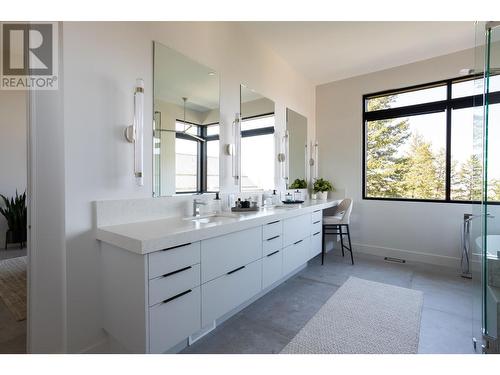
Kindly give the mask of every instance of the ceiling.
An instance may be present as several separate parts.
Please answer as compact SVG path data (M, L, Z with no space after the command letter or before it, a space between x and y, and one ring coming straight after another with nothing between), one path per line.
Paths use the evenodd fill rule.
M473 21L461 22L444 22L241 22L241 26L249 36L266 45L285 60L296 70L315 84L320 84L390 68L474 47L475 41L475 26Z
M164 101L183 106L183 97L187 97L186 108L200 112L205 112L219 107L219 76L217 72L183 55L178 52L159 43L155 43L154 74L154 84L155 98Z

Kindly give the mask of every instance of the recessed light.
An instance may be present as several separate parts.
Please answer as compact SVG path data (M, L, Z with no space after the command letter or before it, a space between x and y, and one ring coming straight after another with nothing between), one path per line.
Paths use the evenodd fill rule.
M208 75L211 76L215 76L216 73L214 72L209 72Z

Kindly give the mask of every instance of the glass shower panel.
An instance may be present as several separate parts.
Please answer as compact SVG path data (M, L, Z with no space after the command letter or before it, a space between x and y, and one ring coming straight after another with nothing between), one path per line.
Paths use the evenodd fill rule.
M483 343L483 335L485 323L483 306L484 296L483 284L484 274L484 264L482 253L482 247L480 242L483 222L482 218L483 212L483 205L472 204L469 226L470 230L469 241L471 251L472 287L473 291L472 296L473 308L472 331L475 347L477 352L481 352L481 346ZM484 149L483 145L484 137L484 109L482 99L484 92L485 43L485 22L478 22L476 25L475 36L474 71L477 76L471 88L472 94L479 96L474 96L474 103L472 121L472 152L475 157L479 158L481 167L480 175L483 176L483 163ZM478 183L481 193L483 178L475 183ZM464 226L467 225L467 218L464 214Z
M478 277L475 284L474 307L475 318L477 318L477 304L480 295L481 305L481 329L484 340L486 352L496 353L500 351L498 340L500 329L500 207L500 149L500 94L497 84L500 72L500 23L487 23L482 28L484 43L476 43L476 66L481 66L480 56L482 51L484 69L478 70L484 72L483 87L484 94L478 101L474 117L474 153L481 156L482 168L482 202L474 208L474 214L479 215L480 220L474 227L473 243L475 255L479 256L478 263ZM477 323L473 328L477 339ZM478 24L478 34L481 34L481 25Z
M487 31L486 35L485 96L484 167L483 208L484 215L483 220L483 240L484 274L485 334L488 338L489 352L499 352L498 339L500 331L500 234L500 219L498 209L498 198L500 179L500 172L498 168L500 140L496 136L500 129L499 104L495 97L495 82L500 71L500 24L496 23Z

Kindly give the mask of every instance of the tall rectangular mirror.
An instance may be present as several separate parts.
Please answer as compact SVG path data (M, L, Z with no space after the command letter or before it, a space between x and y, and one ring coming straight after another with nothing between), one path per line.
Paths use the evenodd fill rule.
M287 166L288 171L287 176L287 188L297 179L304 180L307 178L306 174L307 170L306 166L307 156L307 118L304 116L288 108L286 114L287 122L288 145Z
M154 110L153 133L153 196L167 196L183 193L195 193L214 192L219 190L219 76L217 72L157 42L154 42Z
M241 168L241 191L261 191L275 189L275 183L274 176L275 170L275 161L276 157L274 136L275 130L275 102L261 95L254 90L244 85L240 85L241 136L241 146L240 150Z

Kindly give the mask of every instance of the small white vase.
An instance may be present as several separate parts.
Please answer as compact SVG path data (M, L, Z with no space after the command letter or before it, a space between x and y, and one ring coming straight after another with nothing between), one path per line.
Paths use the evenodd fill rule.
M326 191L324 192L318 192L317 195L318 199L321 200L327 200L328 196L328 192Z

